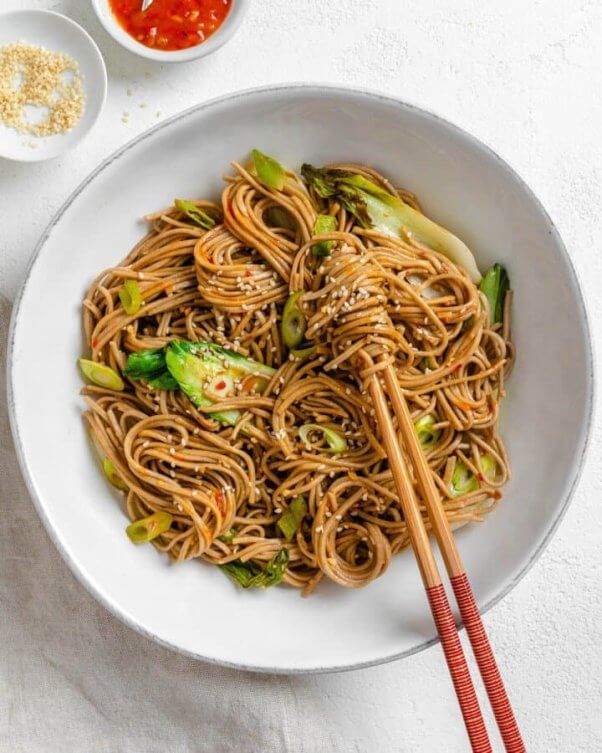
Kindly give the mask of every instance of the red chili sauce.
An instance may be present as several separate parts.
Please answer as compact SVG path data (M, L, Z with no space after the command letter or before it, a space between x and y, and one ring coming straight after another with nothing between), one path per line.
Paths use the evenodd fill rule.
M142 0L109 0L112 11L119 23L128 34L145 46L161 50L179 50L198 45L214 33L221 25L229 12L232 0L155 0L145 12L141 12Z

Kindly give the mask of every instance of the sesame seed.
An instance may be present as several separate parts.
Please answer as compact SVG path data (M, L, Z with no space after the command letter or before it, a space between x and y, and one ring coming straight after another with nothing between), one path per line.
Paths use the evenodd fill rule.
M18 132L38 136L48 136L71 131L81 118L85 105L82 76L75 60L65 53L48 51L42 47L20 42L0 47L0 123L13 128ZM46 108L47 116L37 123L27 120L25 106L32 104ZM17 87L13 83L21 74L21 83ZM64 78L65 73L72 74L67 82Z

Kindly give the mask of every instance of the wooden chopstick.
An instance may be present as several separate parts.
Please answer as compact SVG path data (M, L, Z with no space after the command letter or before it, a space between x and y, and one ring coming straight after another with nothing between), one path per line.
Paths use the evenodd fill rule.
M405 445L423 493L423 500L448 572L456 599L494 714L507 753L522 753L526 751L507 693L473 595L472 589L426 458L414 427L409 408L400 387L393 366L389 363L384 369L383 376Z
M455 690L473 751L477 753L491 753L492 749L459 637L456 625L430 544L429 537L419 508L417 499L399 443L379 377L375 372L368 378L368 386L402 508L410 540L419 568ZM372 360L363 353L367 362L373 364Z

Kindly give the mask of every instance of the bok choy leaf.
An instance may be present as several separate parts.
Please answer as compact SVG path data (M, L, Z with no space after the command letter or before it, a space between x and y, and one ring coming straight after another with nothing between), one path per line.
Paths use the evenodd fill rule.
M219 565L223 572L237 584L243 588L258 587L267 587L278 584L284 576L289 560L289 555L287 551L283 549L274 555L263 570L260 566L250 562L243 563L238 561Z
M372 227L391 236L399 237L405 227L419 242L444 255L467 272L472 281L478 284L481 278L474 256L465 244L448 230L437 224L396 196L389 193L362 175L344 170L328 168L319 169L304 163L301 172L308 185L321 197L337 199L364 227Z

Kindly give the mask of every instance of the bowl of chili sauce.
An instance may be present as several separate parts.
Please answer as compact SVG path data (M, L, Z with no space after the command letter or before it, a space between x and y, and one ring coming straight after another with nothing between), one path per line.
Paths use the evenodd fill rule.
M250 0L154 0L143 10L143 0L92 0L97 16L110 35L125 48L143 57L164 62L181 62L195 59L211 53L224 44L234 33L241 22Z

